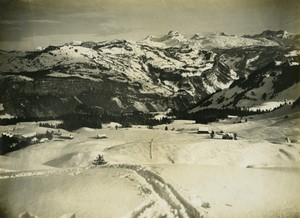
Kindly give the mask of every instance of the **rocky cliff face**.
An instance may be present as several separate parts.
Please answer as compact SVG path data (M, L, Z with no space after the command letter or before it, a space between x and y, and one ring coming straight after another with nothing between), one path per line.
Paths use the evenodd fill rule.
M242 108L254 111L259 110L271 110L285 104L291 104L300 98L300 67L299 62L286 62L274 61L261 68L256 70L246 77L242 77L231 84L230 87L219 91L206 98L201 100L198 104L189 111L191 113L195 113L203 109L212 108L220 109L225 108ZM293 58L300 61L300 55Z
M139 42L124 40L117 40L101 42L73 42L60 46L52 46L36 51L23 52L19 51L0 51L0 104L2 105L0 113L7 113L14 116L27 116L35 117L56 116L74 111L78 105L85 104L114 113L137 110L146 111L160 111L170 107L185 110L202 99L218 90L228 89L233 82L241 78L245 78L272 63L279 63L283 66L290 66L299 64L299 52L293 44L286 45L265 35L260 35L240 37L221 34L214 34L206 36L195 35L190 40L176 32L172 31L162 37L148 37L144 40Z

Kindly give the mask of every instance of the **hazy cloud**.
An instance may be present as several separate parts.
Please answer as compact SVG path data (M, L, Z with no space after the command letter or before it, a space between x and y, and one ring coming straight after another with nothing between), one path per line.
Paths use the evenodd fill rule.
M56 20L52 20L40 19L42 20L34 19L36 20L32 19L31 20L27 20L27 22L32 23L60 23L60 21Z
M296 0L289 0L285 1L279 0L205 0L114 0L61 0L57 1L51 0L0 0L0 26L1 30L0 37L0 41L14 41L21 40L25 38L44 36L43 40L49 36L49 44L51 44L52 36L65 35L79 35L90 34L103 37L110 37L125 36L131 39L140 39L150 34L155 35L163 34L171 30L177 30L185 34L192 34L198 32L225 32L231 34L248 34L257 33L267 29L283 29L293 32L299 32L300 24L299 17L300 5L300 1Z
M15 25L20 23L20 20L0 20L0 26L1 24L4 25Z

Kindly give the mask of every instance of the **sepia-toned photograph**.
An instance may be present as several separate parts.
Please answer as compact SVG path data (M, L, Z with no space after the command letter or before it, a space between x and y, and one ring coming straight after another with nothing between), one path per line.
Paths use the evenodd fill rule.
M300 218L300 0L59 0L0 0L0 218L286 218Z

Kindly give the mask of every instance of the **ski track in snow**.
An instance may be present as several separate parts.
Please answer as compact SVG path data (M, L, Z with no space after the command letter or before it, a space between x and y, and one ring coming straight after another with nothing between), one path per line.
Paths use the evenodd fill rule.
M157 174L138 165L128 165L126 164L122 165L109 165L105 167L129 169L134 171L137 176L139 183L143 186L142 189L147 191L143 191L149 194L149 191L151 194L151 198L150 202L148 201L131 213L127 218L150 217L171 217L186 218L190 218L205 217L196 208L182 197L177 191L174 187L169 184L161 177ZM162 209L158 211L157 208Z
M126 175L121 178L128 178L131 180L136 180L141 185L140 188L143 194L149 195L149 199L144 202L137 208L129 214L123 217L126 218L153 217L191 218L206 217L203 213L201 213L191 204L182 197L174 187L169 184L159 175L139 165L132 165L122 164L120 165L107 165L99 167L95 166L88 167L87 169L114 168L124 169L133 171L133 175ZM0 174L0 179L11 179L24 177L43 176L49 176L62 174L72 176L82 173L84 169L72 168L66 169L55 169L47 170L25 171L17 171L5 172Z

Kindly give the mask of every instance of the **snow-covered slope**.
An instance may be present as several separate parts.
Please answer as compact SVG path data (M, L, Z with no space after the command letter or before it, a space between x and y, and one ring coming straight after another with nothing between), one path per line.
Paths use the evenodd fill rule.
M145 44L150 46L165 47L179 46L183 44L188 43L188 39L177 31L171 31L166 35L161 37L151 36L146 37L145 39L140 42L143 44Z
M254 39L258 39L258 40L262 39L266 39L277 42L278 44L287 46L291 46L299 48L300 46L300 36L283 30L275 31L270 30L266 30L262 32L262 33L250 36L248 35L247 35L243 37Z
M271 110L285 104L291 104L300 97L300 85L299 81L300 75L300 69L299 65L294 65L290 63L279 64L274 62L263 68L252 73L246 78L241 78L233 83L230 87L214 94L208 98L200 102L198 106L190 110L191 114L205 108L237 108L235 107L246 108L250 110Z
M215 34L211 34L204 36L197 34L194 35L191 39L192 43L205 49L220 48L224 49L229 48L256 46L278 46L278 43L274 41L266 39L267 38L261 38L255 39L233 35L227 35L223 33L213 33Z
M76 214L64 217L167 217L231 217L298 217L300 208L298 191L300 187L299 178L300 155L299 134L299 112L286 107L287 110L268 114L267 120L265 116L254 116L247 122L240 123L218 122L207 125L202 125L183 120L178 120L168 126L176 131L164 131L165 124L149 130L146 126L135 126L129 129L121 128L117 130L108 128L98 129L82 128L73 133L74 140L60 140L56 136L50 141L33 145L0 157L0 207L1 217L22 217L18 215L27 211L39 217L60 217L64 214ZM198 127L213 130L238 133L238 140L211 139L208 134L196 134ZM91 166L97 155L102 154L108 164L103 166ZM32 123L22 123L23 131L32 131ZM0 132L9 131L15 126L0 126ZM108 138L102 140L95 137L99 133L106 134ZM44 127L35 127L40 131L46 131ZM287 136L293 142L286 142ZM70 134L63 130L62 134Z
M224 34L213 34L205 36L196 35L189 39L175 31L170 31L167 35L160 37L149 37L139 42L127 40L116 40L100 42L85 42L75 41L59 46L50 46L33 51L24 52L18 51L0 51L0 101L4 109L0 112L16 116L54 116L73 111L80 104L84 104L96 106L111 112L119 112L131 110L152 111L164 110L169 107L184 110L202 99L218 90L228 88L234 81L247 76L275 61L278 66L288 62L290 67L299 65L299 50L281 45L276 41L262 37L253 39L248 37L228 36Z

